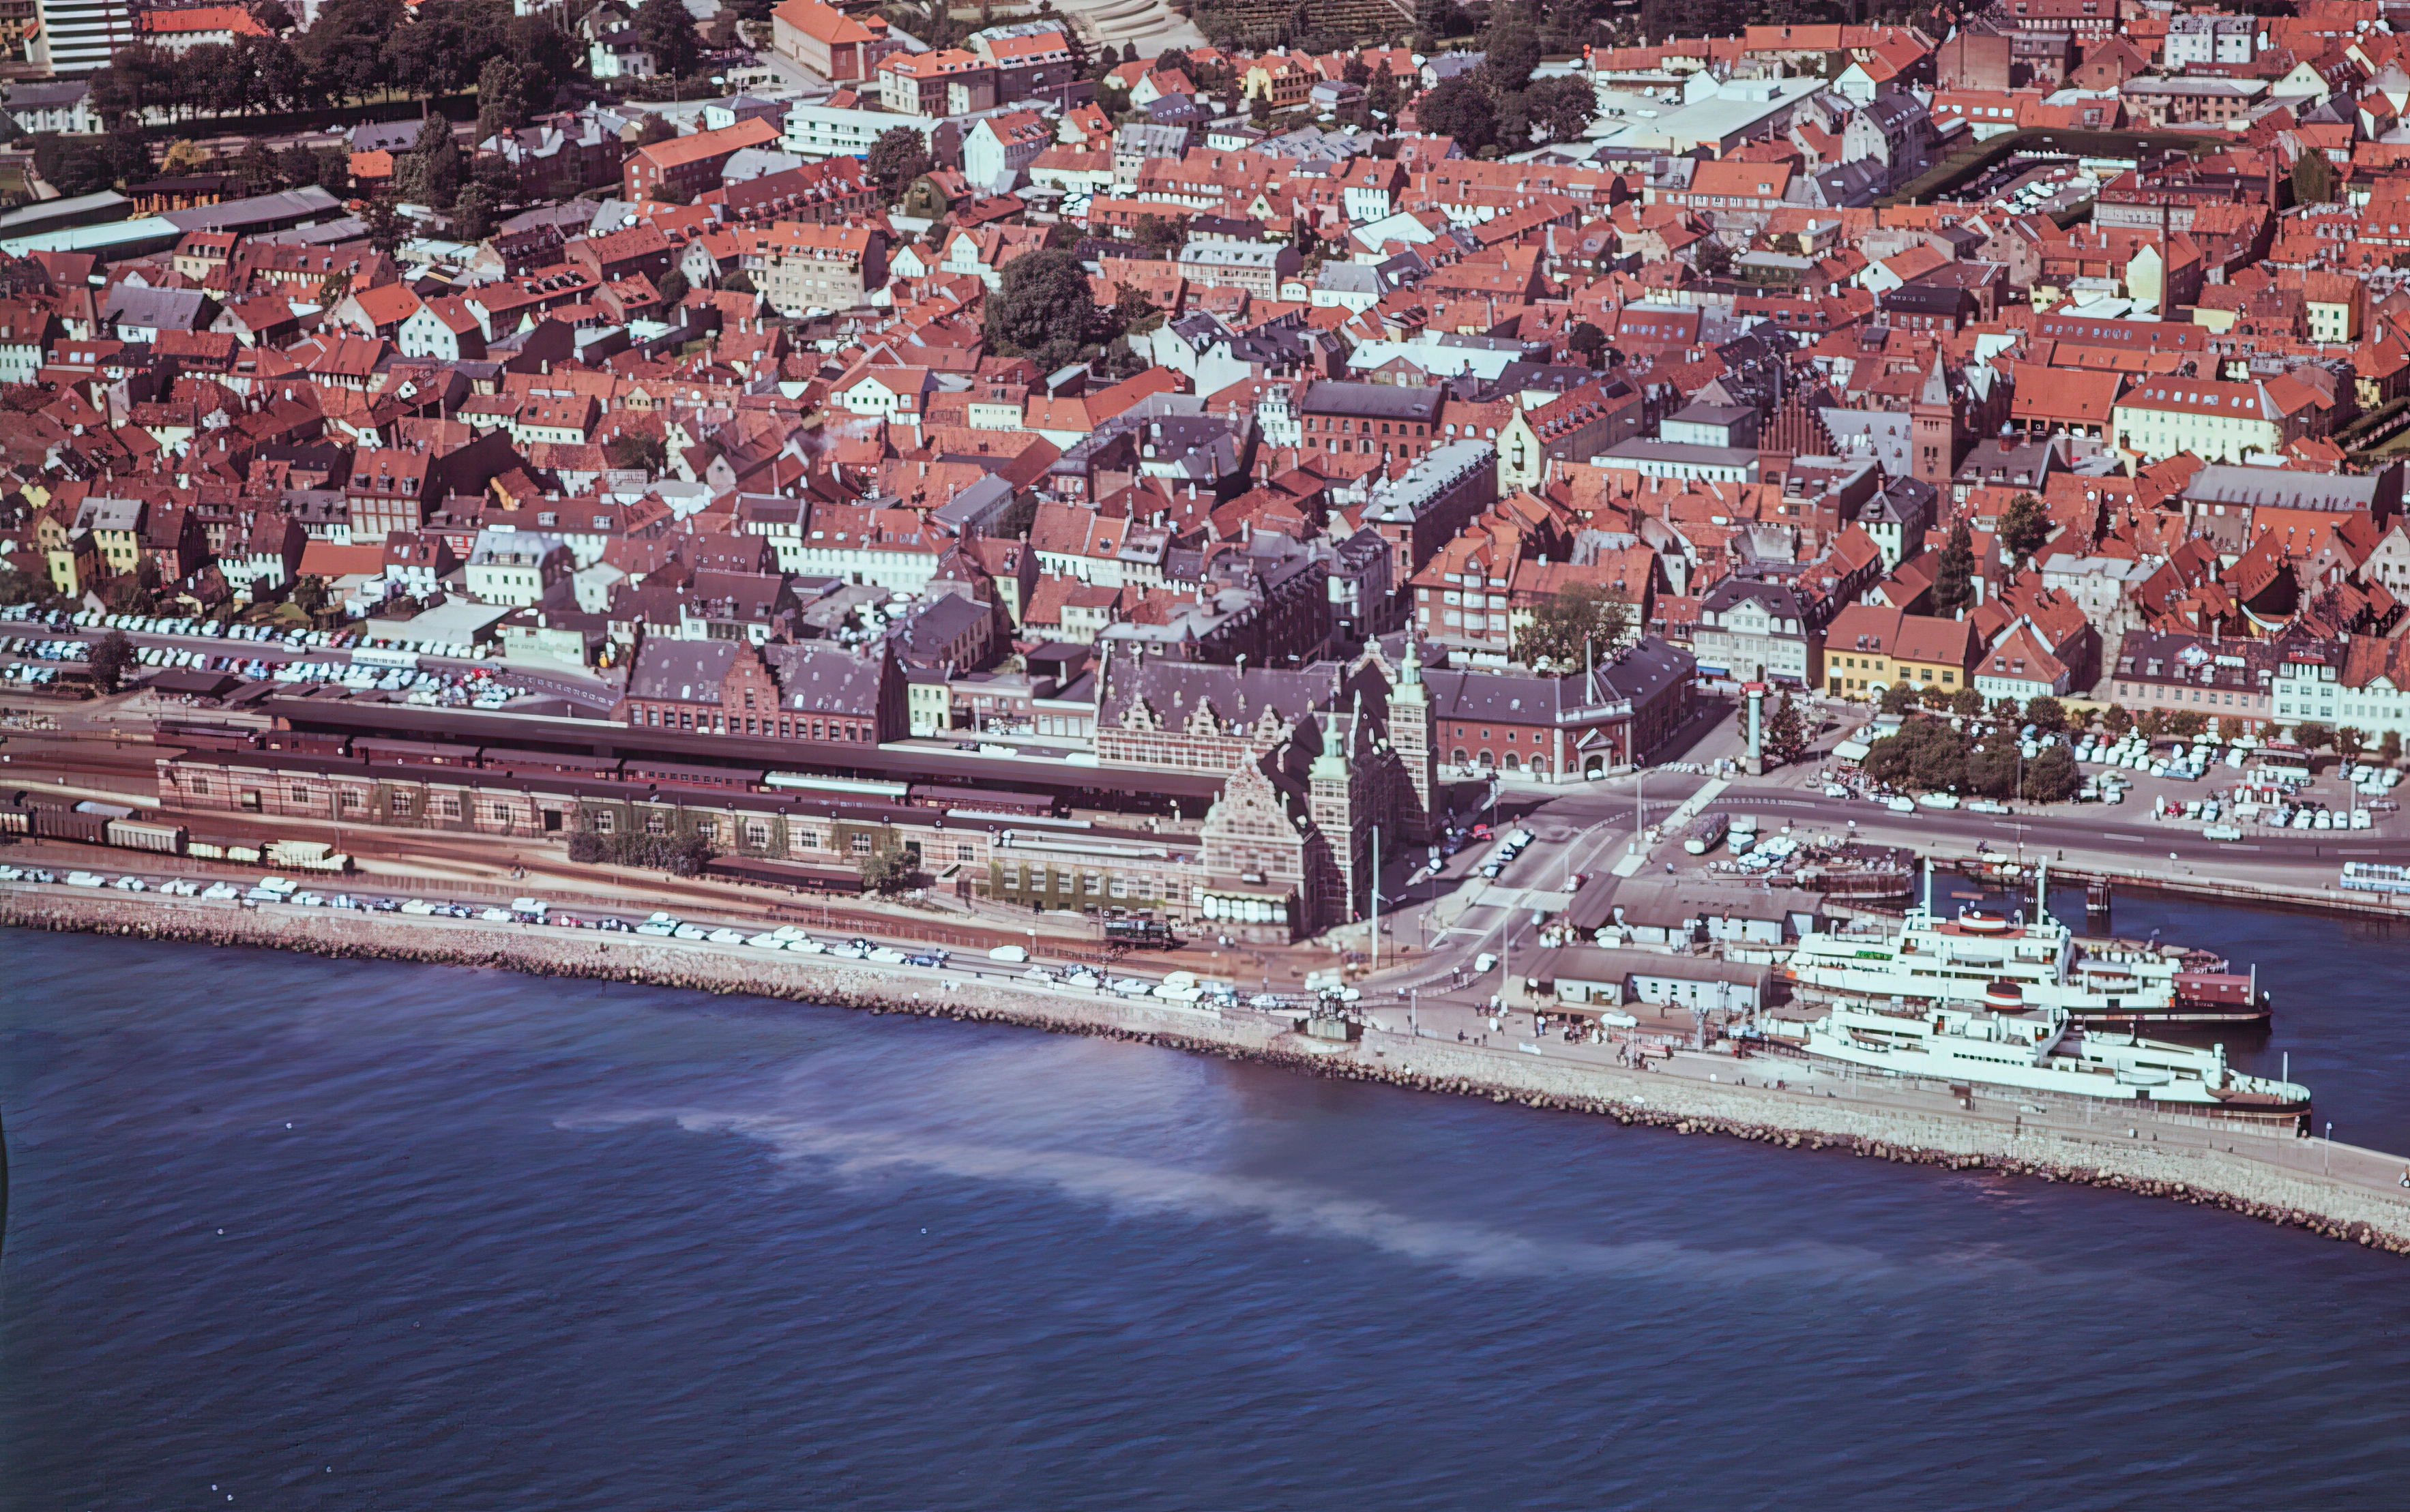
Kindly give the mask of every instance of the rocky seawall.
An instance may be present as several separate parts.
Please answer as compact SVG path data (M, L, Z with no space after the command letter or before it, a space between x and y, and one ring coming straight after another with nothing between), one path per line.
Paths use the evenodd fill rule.
M915 1013L1119 1039L1271 1064L1315 1074L1616 1119L1620 1124L1960 1170L1980 1170L2110 1188L2229 1211L2396 1254L2410 1255L2410 1191L2396 1193L2298 1171L2255 1156L2249 1135L2232 1152L2191 1145L2094 1140L1867 1101L1821 1099L1763 1086L1726 1084L1378 1032L1348 1044L1306 1040L1285 1018L1246 1010L1216 1014L1160 1003L985 981L956 983L853 962L503 923L85 893L10 884L0 888L0 925L474 967L797 1000L869 1011Z

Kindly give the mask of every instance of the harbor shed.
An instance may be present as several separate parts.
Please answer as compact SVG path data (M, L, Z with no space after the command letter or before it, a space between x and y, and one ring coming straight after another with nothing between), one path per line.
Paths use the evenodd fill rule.
M1705 941L1777 948L1822 925L1823 902L1822 894L1801 889L1747 886L1697 877L1662 879L1597 880L1581 890L1568 912L1567 923L1576 937L1593 938L1601 928L1619 927L1630 944L1678 950Z
M1561 1008L1575 1011L1593 1011L1634 1002L1748 1013L1769 1003L1776 980L1769 965L1729 962L1716 957L1672 954L1654 951L1590 945L1568 945L1546 951L1533 962L1527 979L1532 991L1555 997Z

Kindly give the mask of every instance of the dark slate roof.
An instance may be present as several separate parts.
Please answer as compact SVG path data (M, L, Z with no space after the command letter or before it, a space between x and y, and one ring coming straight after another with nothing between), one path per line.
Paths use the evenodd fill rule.
M1384 419L1434 422L1445 395L1439 387L1417 387L1369 383L1318 380L1310 383L1298 407L1300 413L1330 414Z
M774 645L762 648L781 689L781 707L798 711L875 718L878 711L885 658L883 647L869 654L858 654L842 647L815 643Z
M126 325L167 330L189 331L199 328L210 302L207 295L197 290L152 288L121 284L109 290L102 304L102 319L112 325Z
M1699 605L1703 611L1720 612L1745 601L1753 601L1763 604L1770 615L1806 621L1809 616L1806 603L1794 586L1788 583L1759 580L1734 576L1721 580L1708 589Z
M1422 675L1430 691L1436 718L1492 720L1502 723L1543 724L1584 721L1598 706L1629 701L1636 706L1693 675L1695 662L1690 653L1651 635L1590 673L1559 677L1522 673L1432 668Z
M741 647L735 641L681 640L647 634L641 645L630 676L627 696L632 699L719 704L721 686Z
M1100 727L1116 726L1132 703L1142 695L1157 720L1166 728L1179 731L1201 702L1209 704L1222 723L1252 723L1268 705L1285 726L1335 701L1341 686L1336 663L1322 663L1294 671L1160 660L1140 660L1117 654L1110 659L1098 710Z

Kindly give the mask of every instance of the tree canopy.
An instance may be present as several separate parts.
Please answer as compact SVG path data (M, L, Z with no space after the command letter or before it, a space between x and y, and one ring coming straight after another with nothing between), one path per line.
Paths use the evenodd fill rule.
M1792 694L1786 691L1767 722L1763 734L1762 753L1770 764L1784 765L1799 760L1806 752L1808 741L1805 724Z
M658 74L681 78L694 72L703 49L692 20L682 0L644 0L633 16L632 30L650 54Z
M922 133L907 125L886 129L873 143L864 164L871 178L879 184L891 201L901 196L907 186L935 167Z
M1071 363L1100 325L1100 317L1083 264L1069 251L1047 249L1025 254L1004 266L998 288L986 300L984 325L985 334L1008 355L1029 355L1047 370Z
M1611 655L1617 643L1630 631L1632 606L1611 589L1596 584L1574 584L1535 607L1530 623L1523 628L1515 645L1516 659L1537 670L1571 674Z
M1482 66L1491 89L1501 94L1524 90L1542 58L1542 51L1529 0L1497 0L1488 29L1483 37L1484 61Z
M2039 498L2030 493L2019 493L2003 508L1998 524L1999 540L2014 560L2028 559L2046 543L2052 532L2053 527L2046 508Z
M136 664L135 648L130 639L122 630L111 630L93 646L87 668L103 692L118 691L128 668Z
M1454 138L1459 148L1469 153L1494 142L1497 135L1497 113L1488 93L1473 77L1461 75L1445 80L1420 97L1416 106L1416 122L1423 133Z
M1970 526L1962 518L1953 525L1938 556L1931 595L1934 614L1951 618L1972 606L1975 562Z

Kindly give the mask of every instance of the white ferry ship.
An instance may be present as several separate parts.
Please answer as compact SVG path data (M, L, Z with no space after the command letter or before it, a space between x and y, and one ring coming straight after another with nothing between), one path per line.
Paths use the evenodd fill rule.
M2013 982L2025 1009L2064 1012L2076 1022L2128 1025L2254 1024L2269 1018L2269 998L2257 989L2256 977L2197 969L2182 955L2138 945L2080 939L2046 909L2047 868L2043 868L2030 909L2011 916L1968 909L1944 920L1931 909L1932 878L1928 863L1922 902L1898 922L1857 920L1803 936L1791 953L1786 968L1805 996L1897 1001L1912 1008L1982 1002L1992 982Z
M1990 1008L1906 1014L1855 1003L1836 1003L1822 1019L1805 1025L1804 1047L1809 1056L1953 1083L2011 1087L2033 1092L2171 1105L2209 1116L2303 1126L2312 1107L2310 1091L2299 1084L2240 1073L2228 1066L2222 1043L2206 1050L2081 1026L2060 1011L2025 1012L2012 986L2002 982Z

